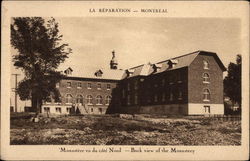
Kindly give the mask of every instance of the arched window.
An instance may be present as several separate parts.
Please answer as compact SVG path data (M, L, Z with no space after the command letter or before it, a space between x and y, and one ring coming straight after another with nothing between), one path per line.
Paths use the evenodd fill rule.
M80 103L83 104L83 96L82 95L77 95L76 102L76 103Z
M209 83L210 82L210 78L208 73L203 73L203 82L205 83Z
M72 103L72 99L73 101L72 96L71 94L67 94L66 97L66 103Z
M87 104L93 104L93 97L90 95L88 95L87 98Z
M96 98L97 103L96 101L97 104L102 104L102 96L98 95Z
M111 102L111 96L106 96L105 103L107 105L109 105Z
M210 91L208 89L204 89L203 92L203 101L209 101L210 99Z
M209 65L208 61L204 60L203 63L203 68L205 69L209 69Z

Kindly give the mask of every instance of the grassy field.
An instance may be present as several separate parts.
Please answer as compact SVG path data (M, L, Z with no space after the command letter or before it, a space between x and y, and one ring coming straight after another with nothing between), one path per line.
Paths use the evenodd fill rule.
M119 117L119 115L107 115L99 116L95 115L79 116L65 116L54 118L41 117L39 122L31 122L29 118L33 115L27 114L16 114L11 116L10 135L10 143L13 145L35 145L93 145L241 145L241 121L222 121L206 118L171 118L159 116L151 116L137 115L133 117L123 118Z

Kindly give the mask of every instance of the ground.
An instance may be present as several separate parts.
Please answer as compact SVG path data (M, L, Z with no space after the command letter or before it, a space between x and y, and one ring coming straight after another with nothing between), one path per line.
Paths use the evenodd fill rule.
M138 115L97 115L75 116L47 117L41 117L38 122L33 122L31 121L32 114L11 114L10 137L10 144L15 145L19 144L32 145L79 145L77 144L86 145L241 145L241 121L226 121L203 117L172 117L160 116Z

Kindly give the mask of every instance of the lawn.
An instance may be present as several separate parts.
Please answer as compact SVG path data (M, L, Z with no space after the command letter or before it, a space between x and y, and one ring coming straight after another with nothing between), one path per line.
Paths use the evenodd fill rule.
M136 115L132 117L121 117L121 115L96 115L74 116L64 116L53 118L41 117L38 122L34 122L30 121L31 114L16 114L11 116L10 135L10 143L13 145L89 145L241 145L241 121L219 121L212 118L170 117L142 115Z

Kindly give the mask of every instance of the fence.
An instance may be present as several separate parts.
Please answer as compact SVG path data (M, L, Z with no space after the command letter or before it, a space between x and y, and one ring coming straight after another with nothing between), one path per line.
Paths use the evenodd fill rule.
M208 117L210 118L214 118L215 120L228 121L241 121L241 116L237 115L212 115Z
M200 116L188 116L185 118L194 119L200 119L198 120L203 119L215 120L222 121L241 121L241 116L239 115L202 115L204 116L198 115Z

